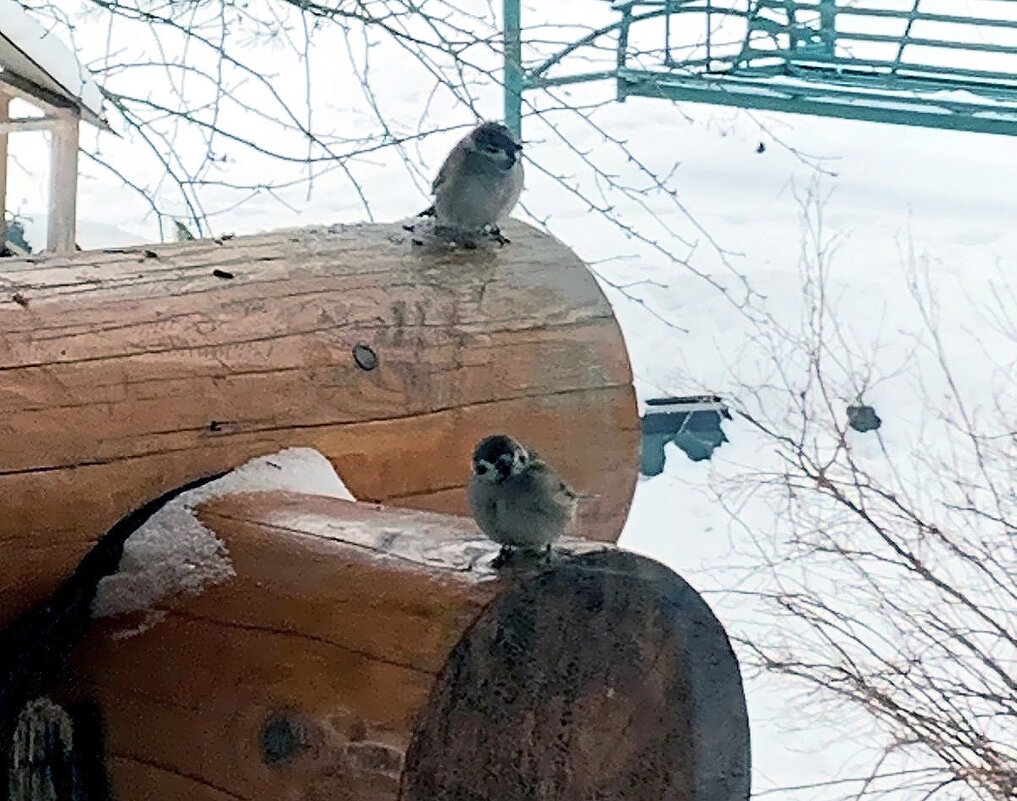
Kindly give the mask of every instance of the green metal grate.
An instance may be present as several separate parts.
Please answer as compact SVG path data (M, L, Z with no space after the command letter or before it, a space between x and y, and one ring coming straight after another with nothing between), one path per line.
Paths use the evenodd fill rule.
M618 98L642 96L934 128L1017 135L1017 0L812 0L628 0L611 4L618 19L565 46L538 65L523 67L520 57L524 31L520 26L519 0L504 0L506 33L506 118L518 133L522 95L529 90L602 79L615 80ZM601 70L569 72L570 55L607 37L616 42L616 61Z

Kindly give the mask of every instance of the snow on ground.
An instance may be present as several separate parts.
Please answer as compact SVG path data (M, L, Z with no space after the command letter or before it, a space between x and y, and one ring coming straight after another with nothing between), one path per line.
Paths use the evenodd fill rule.
M930 400L942 399L945 384L929 359L927 333L908 290L911 273L926 274L939 300L938 319L961 392L976 411L990 397L1012 398L1013 390L993 384L1012 344L987 322L1000 283L1017 268L1017 228L1014 224L1017 139L630 99L595 111L594 121L659 175L671 174L678 201L696 217L693 225L667 195L630 196L604 188L569 147L574 146L625 184L644 186L648 179L626 155L572 113L549 111L524 123L529 178L518 215L540 221L613 283L651 281L631 288L657 315L605 284L626 336L640 397L764 387L755 401L777 420L786 412L787 393L773 387L775 342L761 337L753 316L735 303L743 274L758 294L753 307L790 331L799 331L807 316L800 259L807 228L801 200L810 190L822 195L823 230L837 241L828 266L828 300L853 354L874 364L865 396L885 421L878 438L921 482L923 466L911 454L934 449L944 426L930 419ZM745 632L759 623L736 590L757 539L779 541L782 521L764 498L746 497L735 519L716 497L732 476L774 467L773 448L742 422L724 423L730 439L709 463L694 464L670 446L665 474L639 483L622 544L665 561L703 592L727 627ZM832 718L783 679L747 676L756 792L858 773L881 742L864 721L842 715ZM214 217L215 231L243 233L283 226L361 220L367 215L344 176L334 171L317 179L309 199L303 186L279 194L285 205L266 194ZM450 132L407 149L415 174L390 152L354 165L377 220L413 215L425 202L427 181L459 134ZM87 162L78 200L83 245L94 247L157 238L157 224L133 194ZM380 46L373 53L371 79L394 132L415 131L425 101L441 116L441 98L431 98L411 58ZM317 126L351 135L371 122L363 100L349 77L344 82L326 81L315 109ZM10 179L23 213L42 208L38 144L26 139ZM561 175L589 197L612 206L619 219L657 244L631 239L622 227L595 218L585 202L537 167ZM322 41L311 65L324 74L349 76L342 41ZM835 371L840 403L852 402L864 364ZM613 87L600 83L558 92L574 104L609 97ZM664 254L690 252L680 238L696 244L689 263L731 291L729 296ZM262 56L278 73L290 68L301 87L304 68L273 53ZM493 86L480 97L480 109L492 117L501 113L500 92ZM233 163L230 178L256 181L264 164ZM860 450L878 458L876 434L851 439ZM796 375L801 354L787 352L787 367ZM106 137L101 148L138 148ZM471 118L459 108L453 118L466 126ZM804 798L829 798L830 789ZM138 182L154 185L157 173Z
M218 479L174 498L128 538L117 571L101 580L92 607L92 617L114 617L134 612L143 613L143 622L113 636L127 637L145 631L165 616L157 607L160 602L175 596L196 596L209 587L229 580L235 573L225 545L194 516L193 508L206 501L232 493L283 490L354 500L328 460L315 450L308 448L291 448L253 459Z

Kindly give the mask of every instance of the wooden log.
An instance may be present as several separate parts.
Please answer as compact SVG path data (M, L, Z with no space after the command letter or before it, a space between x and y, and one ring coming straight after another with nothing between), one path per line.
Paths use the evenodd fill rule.
M162 621L136 636L121 637L133 620L99 620L72 653L70 673L54 695L63 703L96 702L101 710L113 796L124 801L422 800L525 801L589 799L739 801L748 798L748 730L738 665L723 630L701 598L679 578L658 563L602 545L569 540L550 565L493 572L488 565L497 552L468 519L417 511L376 508L318 496L274 492L225 496L198 507L198 518L225 543L236 577L193 598L169 600L160 606Z
M199 476L232 468L252 457L293 445L314 446L331 460L358 499L464 514L471 447L482 436L503 430L533 444L576 486L598 497L585 507L581 526L585 536L614 542L623 524L637 476L639 428L630 370L619 328L599 287L577 257L556 240L515 221L506 228L511 245L467 251L416 245L399 225L334 226L231 239L5 261L0 264L0 497L0 625L52 593L101 533L138 504Z

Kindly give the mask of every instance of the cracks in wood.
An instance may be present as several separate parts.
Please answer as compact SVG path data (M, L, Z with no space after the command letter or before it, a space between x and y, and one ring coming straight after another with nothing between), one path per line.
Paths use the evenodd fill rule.
M123 752L119 751L110 751L108 755L110 759L118 759L133 762L140 765L176 776L215 791L235 801L253 801L253 800L217 785L198 775L186 772L176 767Z
M413 491L388 495L386 499L386 503L401 501L428 496L440 493L467 489L465 481L453 484L435 486L431 486L427 488Z
M87 362L110 361L166 353L181 353L302 337L323 333L340 334L394 329L396 335L395 344L400 344L400 338L412 330L431 331L447 330L461 335L490 336L536 332L561 331L614 321L609 313L584 311L582 306L570 310L577 315L557 323L517 316L465 322L439 319L430 323L419 322L408 325L377 316L370 320L351 320L347 317L338 322L331 314L325 314L327 325L287 331L260 337L178 345L42 362L24 362L16 364L0 364L0 371L74 365ZM11 329L8 334L20 333L30 337L33 345L49 341L65 343L68 338L91 338L98 334L119 333L162 326L169 322L199 320L210 324L216 322L193 310L128 323L89 328L80 325L47 328L43 327L22 331ZM69 334L68 328L78 329Z
M270 425L241 428L241 421L232 421L237 428L231 431L222 431L217 434L218 441L233 437L246 437L292 431L310 431L335 428L391 424L396 422L460 412L473 408L513 403L528 400L550 399L575 395L589 394L593 396L629 389L630 384L609 384L598 387L575 387L548 393L528 393L483 401L432 408L399 415L363 420L330 421L315 423L290 423L283 425ZM103 459L80 460L73 462L14 469L0 469L0 478L103 466L121 462L138 460L195 450L203 446L197 439L194 443L173 447L149 450L138 453L114 455ZM128 438L132 440L155 436L192 435L196 437L207 435L208 429L206 423L198 427L145 432Z
M90 688L92 698L103 694L107 694L114 697L127 699L146 704L150 704L171 709L195 713L201 713L205 707L201 704L191 705L181 703L163 698L151 693L145 692L134 687L128 688L101 683L92 678L77 673L73 678L77 686Z
M287 331L263 336L219 342L158 347L141 350L38 362L23 362L15 364L0 364L0 372L35 369L73 367L79 365L139 358L148 356L218 349L294 339L328 333L333 335L351 332L390 330L393 324L379 318L373 323L351 322L336 323L330 316L327 325ZM462 334L478 336L493 336L534 331L544 332L576 328L612 319L606 315L592 315L556 324L537 324L524 318L512 318L490 321L495 324L513 321L514 326L507 328L489 328L486 323L462 324L454 330ZM451 330L448 322L439 321L412 327L426 331ZM72 336L90 336L96 333L107 333L114 330L130 330L134 325L83 332ZM143 327L157 324L162 321L154 320L139 325ZM196 316L193 311L178 315L183 318ZM66 339L67 335L53 337L54 340ZM477 325L477 330L469 330L471 325ZM426 342L427 347L435 343Z
M227 621L176 609L162 609L171 617L177 617L194 622L204 623L228 629L235 629L307 640L340 650L373 662L409 671L433 679L437 671L424 668L361 649L320 636L306 632L242 622L234 620Z

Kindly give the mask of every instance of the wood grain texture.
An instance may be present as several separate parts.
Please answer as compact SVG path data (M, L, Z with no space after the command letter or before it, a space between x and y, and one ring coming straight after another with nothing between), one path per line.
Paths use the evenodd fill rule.
M237 577L193 599L170 601L160 609L167 617L139 636L115 637L138 622L130 617L98 622L72 654L65 698L97 700L103 712L113 795L125 801L187 799L395 799L403 758L417 716L456 641L505 582L485 566L497 549L481 537L472 520L409 510L382 509L325 498L283 492L227 496L199 507L199 517L226 545ZM265 725L282 717L296 734L297 747L285 758L266 763L261 750Z
M498 548L481 537L470 519L275 492L225 496L198 507L199 519L224 541L237 576L195 598L170 600L161 605L162 620L140 635L120 637L135 621L129 618L98 622L70 656L70 671L54 696L62 702L96 702L102 712L112 794L123 801L325 801L376 801L612 798L746 801L748 790L748 730L738 666L722 629L697 594L665 567L607 545L566 539L550 565L525 565L496 573L488 567Z
M230 468L284 446L313 446L328 457L357 498L457 513L467 511L465 491L472 445L483 435L505 430L545 453L573 485L599 497L585 507L578 531L590 538L614 542L623 524L638 472L638 417L624 343L609 306L589 272L563 244L515 221L506 228L510 246L469 251L414 246L399 225L337 226L231 239L89 253L0 263L0 560L0 624L52 592L101 533L128 510L194 477ZM358 368L352 349L363 342L378 356L376 370Z
M399 801L624 801L658 799L681 801L747 801L751 791L748 717L738 663L724 630L700 595L663 565L637 555L609 549L574 555L548 570L520 578L491 602L455 647L415 728L406 759Z

